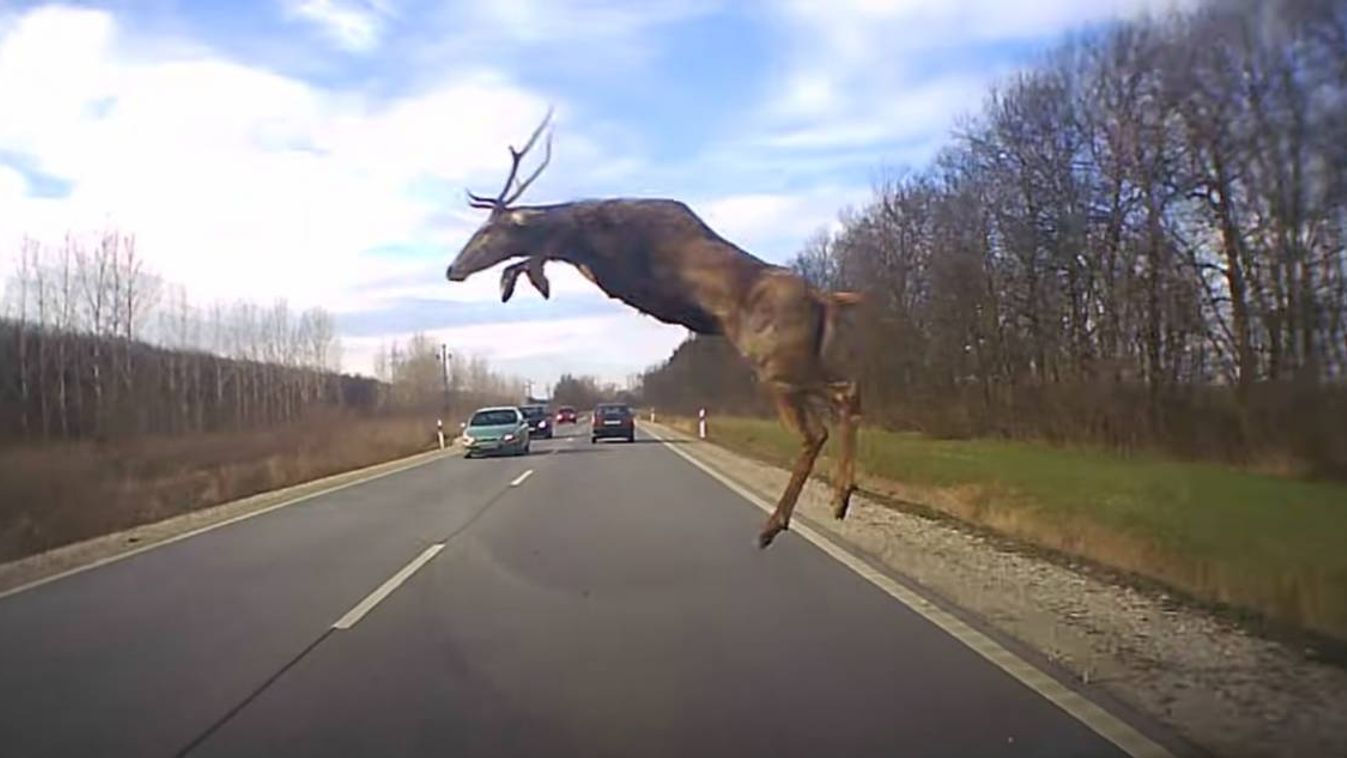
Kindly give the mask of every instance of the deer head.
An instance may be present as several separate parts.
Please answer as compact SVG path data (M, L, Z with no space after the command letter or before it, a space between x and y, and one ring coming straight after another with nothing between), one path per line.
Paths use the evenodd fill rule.
M538 230L528 223L541 212L526 208L511 208L513 204L540 174L551 159L551 132L549 131L543 160L527 179L518 182L517 175L521 161L533 147L553 116L551 108L522 149L509 148L512 164L503 188L495 198L488 198L467 191L470 207L489 210L488 219L473 235L448 268L446 274L450 281L463 281L470 275L513 257L529 255L540 243Z

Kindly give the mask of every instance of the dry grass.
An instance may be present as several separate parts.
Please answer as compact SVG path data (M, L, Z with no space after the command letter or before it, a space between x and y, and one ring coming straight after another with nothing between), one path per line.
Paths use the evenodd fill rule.
M193 510L431 449L436 440L424 417L362 418L327 417L276 429L246 433L147 438L111 446L86 442L0 449L0 563L77 541L166 518Z
M1157 581L1201 599L1251 611L1263 617L1347 640L1347 496L1347 484L1280 477L1218 465L1180 462L1149 456L1120 456L1095 450L1058 448L1040 444L986 440L936 440L916 435L865 429L858 445L858 479L866 489L918 504L1013 537ZM774 463L787 464L798 444L774 421L720 417L709 427L712 441ZM823 475L831 473L830 444L815 471ZM682 421L680 427L692 432L693 422Z

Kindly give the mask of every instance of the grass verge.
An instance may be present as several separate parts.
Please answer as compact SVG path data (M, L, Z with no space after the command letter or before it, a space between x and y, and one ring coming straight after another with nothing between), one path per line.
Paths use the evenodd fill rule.
M858 479L863 488L930 508L1006 535L1158 581L1202 600L1252 611L1271 620L1345 640L1347 636L1347 484L1281 478L1222 466L996 440L936 440L916 435L864 428L858 443ZM715 418L709 429L710 441L773 463L789 465L799 443L774 420ZM815 471L829 475L834 442L830 441ZM694 422L669 419L674 425L692 431Z
M113 445L63 443L0 450L0 564L78 541L165 519L195 510L428 450L436 444L424 418L345 418L327 417L278 428L250 432L142 439Z

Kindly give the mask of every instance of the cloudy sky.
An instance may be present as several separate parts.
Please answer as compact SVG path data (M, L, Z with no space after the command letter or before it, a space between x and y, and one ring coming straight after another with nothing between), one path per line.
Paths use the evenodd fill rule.
M550 104L556 107L555 157L526 200L539 203L616 194L681 198L726 237L768 260L783 261L842 208L862 201L882 169L924 164L959 115L976 110L987 87L1070 30L1137 12L1147 0L786 0L477 0L459 3L404 0L126 0L58 5L0 0L0 275L11 265L20 235L49 239L113 225L138 236L138 250L163 277L185 286L192 301L286 298L295 307L322 306L337 315L347 370L366 371L378 342L423 332L545 386L564 370L619 378L666 357L686 332L632 312L557 263L548 268L554 287L550 302L523 286L508 305L498 302L496 271L449 285L442 271L485 214L465 207L463 188L495 193L508 165L507 144L524 140Z

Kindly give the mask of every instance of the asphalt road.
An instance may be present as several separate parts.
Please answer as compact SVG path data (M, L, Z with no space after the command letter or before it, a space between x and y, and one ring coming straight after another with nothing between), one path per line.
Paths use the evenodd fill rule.
M309 500L0 599L0 753L6 756L333 755L631 756L1122 755L1118 747L792 532L766 552L752 546L763 514L665 446L643 435L639 442L589 444L588 437L536 442L527 458L445 459Z

